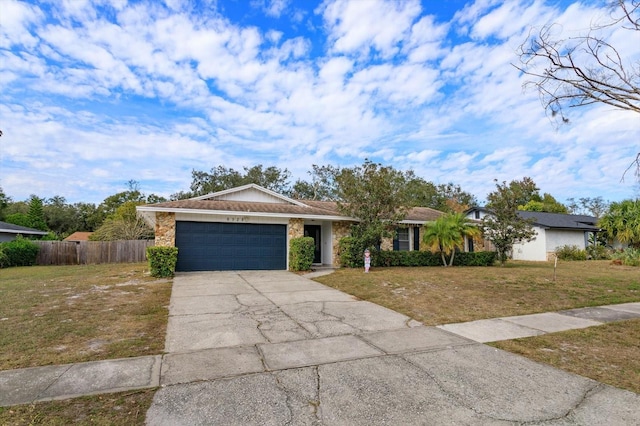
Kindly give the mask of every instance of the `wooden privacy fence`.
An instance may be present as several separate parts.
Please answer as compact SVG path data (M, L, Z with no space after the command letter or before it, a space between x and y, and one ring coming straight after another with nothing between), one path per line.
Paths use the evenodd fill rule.
M146 248L154 245L154 240L120 240L118 241L83 241L79 242L53 241L33 241L41 247L36 260L36 265L65 265L111 263L124 263L143 262L147 260L146 253Z

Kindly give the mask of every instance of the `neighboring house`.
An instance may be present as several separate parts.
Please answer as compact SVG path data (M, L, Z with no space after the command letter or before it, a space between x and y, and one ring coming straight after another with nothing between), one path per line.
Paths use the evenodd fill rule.
M90 236L94 232L83 232L79 231L73 233L63 240L69 242L74 242L79 243L83 241L88 241Z
M48 232L42 231L35 229L3 222L0 222L0 242L12 241L19 235L26 237L40 237L44 236L48 234Z
M591 216L541 212L518 211L518 215L525 219L533 219L533 228L536 234L535 239L529 242L514 244L512 251L513 260L544 261L549 259L559 247L567 245L576 246L583 251L589 244L589 236L600 231L597 225L598 218ZM470 218L480 220L485 216L491 214L490 210L478 207L467 210L466 215Z
M136 209L155 231L155 245L160 246L174 246L179 249L176 271L266 269L283 270L288 269L289 240L307 235L315 240L314 264L339 266L338 243L341 238L349 235L350 227L356 220L341 214L335 202L292 199L254 184L250 184L190 199L140 206ZM399 226L398 239L383 241L381 249L419 250L422 233L421 228L425 222L434 220L444 213L428 208L413 208Z

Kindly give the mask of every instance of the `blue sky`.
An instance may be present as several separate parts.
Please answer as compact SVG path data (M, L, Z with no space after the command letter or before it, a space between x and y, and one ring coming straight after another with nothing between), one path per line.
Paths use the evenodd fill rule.
M0 187L17 201L34 194L44 197L63 196L69 201L101 202L107 196L126 189L126 181L137 180L144 192L167 195L190 187L192 169L205 170L221 165L238 169L260 164L290 169L293 179L306 178L312 164L344 166L361 165L365 158L407 170L436 183L456 182L483 202L487 193L494 189L493 179L509 181L527 176L558 199L601 196L612 201L635 196L637 187L632 175L621 184L622 173L640 150L640 120L637 114L599 105L569 111L570 125L558 128L546 117L535 90L522 91L525 78L511 65L519 60L516 52L531 30L555 21L565 37L586 32L591 22L606 15L603 2L459 0L429 1L340 0L330 1L260 0L129 1L125 0L65 0L24 2L0 0L0 130ZM621 32L610 35L630 63L640 58L637 41Z

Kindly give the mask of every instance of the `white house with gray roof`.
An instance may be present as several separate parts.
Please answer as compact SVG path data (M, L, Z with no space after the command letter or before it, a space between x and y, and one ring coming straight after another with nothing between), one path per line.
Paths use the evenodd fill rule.
M520 217L533 220L533 228L536 235L533 241L514 244L512 251L513 260L544 261L549 260L558 248L567 245L576 246L583 251L589 244L589 236L601 230L597 226L597 218L592 216L541 212L517 211ZM491 214L490 210L484 208L476 207L466 211L467 218L480 220L485 216Z

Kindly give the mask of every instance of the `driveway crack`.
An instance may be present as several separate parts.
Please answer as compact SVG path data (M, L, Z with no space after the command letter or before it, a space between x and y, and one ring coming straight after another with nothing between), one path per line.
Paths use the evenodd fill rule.
M309 401L309 402L313 409L313 413L315 417L318 422L318 424L322 424L321 405L321 400L320 396L321 392L320 386L321 382L319 366L315 366L316 380L316 396L315 400Z
M285 402L288 412L288 420L283 424L287 425L291 425L293 422L293 408L291 402L291 398L290 393L286 387L282 384L277 374L278 373L271 373L275 381L277 387L282 390L285 396Z

